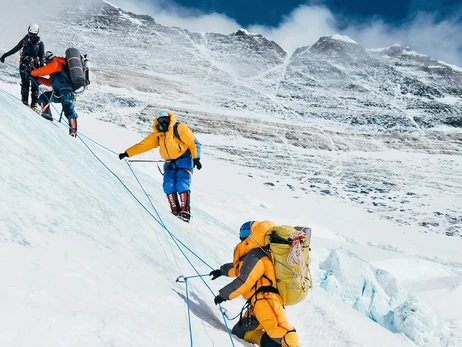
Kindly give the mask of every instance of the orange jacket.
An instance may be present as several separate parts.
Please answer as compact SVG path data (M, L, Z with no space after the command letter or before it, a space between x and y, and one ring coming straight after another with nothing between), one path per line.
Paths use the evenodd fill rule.
M231 283L224 287L219 292L221 297L225 299L230 300L242 295L246 300L252 297L255 292L262 286L271 286L277 289L274 266L272 262L265 252L261 249L265 244L265 236L268 230L276 225L270 221L257 221L251 227L251 234L248 238L236 245L234 252L234 256L233 263L224 264L220 269L221 273L229 277L236 277Z
M41 77L38 76L45 76L60 72L66 64L67 66L65 58L61 57L56 57L48 64L38 69L32 70L31 75L35 77L39 77L38 79L38 83L41 84L51 87L52 83L50 79Z

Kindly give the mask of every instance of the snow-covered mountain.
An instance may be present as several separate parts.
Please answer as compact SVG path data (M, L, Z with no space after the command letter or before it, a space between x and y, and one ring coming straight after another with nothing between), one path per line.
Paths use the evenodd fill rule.
M240 30L229 35L192 33L181 28L159 25L152 17L126 12L107 3L95 1L92 6L67 6L61 15L42 20L42 36L48 48L58 52L72 45L89 54L93 64L93 84L90 92L83 96L80 108L91 112L102 111L109 121L146 131L145 120L149 122L154 111L160 107L168 107L187 119L198 132L219 134L225 131L231 137L226 146L216 145L217 155L221 152L234 153L236 163L292 176L294 189L319 194L328 194L360 204L370 211L403 225L419 225L423 231L460 235L462 221L460 203L456 202L462 179L460 167L462 96L462 69L442 63L412 51L407 47L395 46L379 50L366 50L351 39L338 35L322 37L312 46L299 48L292 54L286 53L281 47L259 35ZM244 135L254 140L253 146L242 148L235 146L232 137ZM406 158L408 152L422 154L421 159L390 157L388 150L397 151ZM275 149L285 150L286 154L277 158L270 156ZM129 98L120 94L120 88L128 88L133 91ZM12 71L5 79L16 81L16 73ZM422 180L426 182L426 193L420 191ZM428 159L425 153L443 155ZM400 166L399 171L389 169Z
M191 126L203 144L203 170L193 178L195 218L187 230L162 208L160 213L189 245L214 264L227 261L240 220L267 218L313 225L316 234L312 265L317 286L311 302L289 310L304 340L315 346L406 346L411 339L418 346L459 346L462 326L460 234L462 229L461 185L461 70L399 46L368 51L349 38L337 35L322 37L314 45L289 52L260 35L241 30L230 34L198 33L158 24L152 17L130 13L96 0L92 5L67 6L59 16L37 17L46 48L60 55L71 45L88 54L92 63L92 83L88 92L78 97L79 126L82 132L120 152L149 132L154 114L161 108L169 108ZM147 216L141 220L142 207L127 202L123 192L83 147L75 146L65 133L54 136L55 127L40 120L22 122L35 115L0 90L0 144L3 155L0 170L0 248L1 273L7 273L1 297L13 298L9 310L0 310L0 322L10 333L0 335L0 346L34 345L31 341L45 341L47 346L65 344L67 333L80 337L68 345L102 344L146 346L167 339L169 329L176 336L171 345L187 346L187 321L181 287L172 288L170 274L183 273L172 264L182 257L156 237L165 230ZM230 343L224 332L214 331L209 340L210 326L225 330L204 300L211 293L197 287L193 321L196 345L210 346L210 340ZM166 206L155 167L137 167L156 206ZM15 67L0 65L0 87L19 94L18 75ZM118 158L97 152L117 174L137 189L130 173L120 168ZM2 36L0 52L11 48L20 37ZM151 315L160 302L162 312L172 311L167 320ZM150 271L162 279L154 284L144 277ZM45 312L51 319L44 328L37 323ZM365 321L344 303L381 325ZM15 65L18 57L9 57L6 62ZM239 304L230 303L230 308L239 311ZM73 199L61 206L69 193ZM171 301L175 309L163 305ZM60 247L67 251L51 253ZM167 252L170 265L164 263Z
M69 138L65 124L54 125L38 116L5 90L15 89L0 82L0 192L0 270L2 274L0 322L0 343L2 347L39 346L138 346L250 346L237 339L230 341L225 324L231 328L245 301L238 299L223 304L229 320L224 320L213 301L214 293L229 281L225 277L211 283L207 275L210 270L231 259L239 225L244 221L255 216L280 223L309 224L313 229L311 266L316 285L310 297L302 303L287 309L289 319L297 328L302 346L375 346L379 347L434 346L458 346L462 340L455 321L442 318L434 312L442 304L420 299L409 292L393 274L406 277L412 275L412 284L424 291L428 283L437 284L444 273L447 283L437 290L449 299L459 296L460 288L449 290L449 284L462 276L456 265L423 258L428 250L448 261L457 261L458 247L445 236L433 235L434 244L413 231L404 236L388 222L382 226L367 215L329 197L324 199L306 195L294 200L286 189L267 190L262 178L246 176L241 167L212 158L204 161L204 169L194 175L191 224L187 224L170 215L161 186L161 177L153 165L129 167L108 149L127 146L139 139L139 134L91 118L90 114L82 114L79 138ZM370 235L367 227L355 227L348 218L361 219L364 226L370 222L379 232ZM457 316L457 306L454 302L445 312ZM409 273L400 269L404 263L419 270ZM341 211L333 221L328 207ZM307 207L312 211L313 219L303 213ZM188 286L177 279L181 276L188 278ZM379 270L371 262L381 263Z
M130 13L104 2L95 1L92 6L67 6L61 15L42 20L42 36L48 48L58 53L70 46L75 46L89 55L93 65L93 83L90 92L82 97L79 108L91 112L102 112L106 120L147 132L154 111L167 106L186 120L198 133L229 134L227 144L213 144L219 158L223 152L235 154L233 162L293 177L292 190L335 196L360 205L372 213L377 213L402 225L418 225L422 231L461 235L462 213L459 195L462 178L460 167L462 98L462 69L440 62L412 51L408 47L394 46L379 50L366 50L351 39L338 35L322 37L311 47L301 47L292 54L287 53L276 43L243 30L227 35L208 33L202 34L158 24L153 17ZM232 139L243 136L253 140L251 146L238 147ZM121 92L125 87L133 91L128 98ZM7 80L16 81L16 73L11 70ZM273 152L285 153L274 158Z

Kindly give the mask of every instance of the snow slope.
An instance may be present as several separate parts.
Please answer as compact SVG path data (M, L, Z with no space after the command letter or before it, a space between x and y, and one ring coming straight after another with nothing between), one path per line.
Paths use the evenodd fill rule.
M316 282L331 292L333 296L316 286L310 299L288 310L289 317L299 332L303 346L413 346L404 333L420 345L434 346L441 342L448 346L457 346L456 329L430 310L419 316L411 315L405 328L392 333L347 305L353 297L364 302L351 279L360 278L374 286L368 262L379 261L391 267L389 260L402 257L417 258L432 246L421 241L417 232L404 235L391 226L331 199L297 196L283 188L283 182L268 176L267 181L254 178L254 171L208 157L207 136L200 137L204 145L203 169L194 176L192 208L194 218L189 226L169 215L157 170L153 165L138 165L135 170L170 233L160 226L88 149L85 144L119 177L150 211L149 203L127 166L113 154L83 137L71 139L64 126L59 128L40 118L5 91L0 90L0 192L0 270L2 274L0 297L4 298L0 312L0 346L147 346L167 344L171 346L222 346L231 345L218 309L213 305L213 296L199 279L190 279L192 344L189 337L185 285L175 282L176 277L196 275L180 248L202 275L231 259L238 227L244 220L269 218L280 224L293 223L313 226L313 268ZM140 139L140 135L97 120L82 112L79 121L80 131L117 152ZM432 248L434 253L454 263L459 259L458 246L437 235L432 235L440 241ZM383 233L369 234L347 219L359 217L364 226L388 227L388 243L382 243ZM345 254L335 266L325 267L336 248L354 250L355 254ZM236 316L243 304L242 299L224 303L230 317ZM325 285L327 277L350 278L350 282L338 280L335 289ZM222 278L215 282L205 281L215 292L228 281ZM446 270L445 276L457 277L456 267L441 264ZM203 260L172 241L177 238ZM2 88L16 92L16 86L1 84ZM421 325L427 320L433 321L434 325ZM425 306L417 302L418 313ZM362 267L357 267L359 254L361 258ZM156 158L156 154L148 153L146 157ZM396 280L390 275L390 283Z
M184 284L175 283L176 276L194 274L190 266L160 225L136 203L114 176L100 164L80 140L70 138L64 128L57 128L25 108L9 94L0 90L0 145L1 151L0 188L2 195L0 210L0 269L2 273L0 323L0 346L150 346L154 345L187 346L189 342ZM318 289L313 299L287 312L299 330L304 345L366 346L380 337L376 345L391 346L405 345L404 339L388 332ZM143 174L138 174L170 231L207 262L216 266L230 259L236 236L235 228L246 215L231 225L196 207L196 217L190 226L168 215L159 182ZM199 280L191 281L191 304L194 346L230 345L218 310L213 304L213 296ZM127 185L147 205L146 200L126 166L113 155L93 145L92 149ZM201 273L211 270L189 253L188 256ZM242 303L237 301L224 304L235 315ZM221 280L211 284L215 291L226 282ZM109 129L100 123L100 131ZM214 165L208 161L209 171Z

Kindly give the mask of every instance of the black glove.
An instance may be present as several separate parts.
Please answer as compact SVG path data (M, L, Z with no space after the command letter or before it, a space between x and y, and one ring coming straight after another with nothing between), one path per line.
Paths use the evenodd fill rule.
M222 276L221 270L219 269L211 271L209 275L212 276L212 280L214 280Z
M201 165L200 160L199 158L195 158L194 160L193 158L194 167L198 167L197 168L199 171L202 167L202 163Z
M127 152L124 152L119 154L119 159L121 160L127 157L128 157L128 156Z
M5 59L6 57L4 53L0 58L1 63L4 63L5 61Z
M225 301L227 300L223 298L219 295L217 295L214 299L215 306L216 305L220 304Z

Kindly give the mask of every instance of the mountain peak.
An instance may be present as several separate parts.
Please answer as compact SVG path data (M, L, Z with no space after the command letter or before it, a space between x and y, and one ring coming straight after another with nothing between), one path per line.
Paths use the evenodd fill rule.
M147 24L147 23L154 24L155 22L154 18L148 15L140 15L127 11L125 11L121 8L116 6L105 0L103 0L99 6L99 10L96 16L97 20L101 20L105 24L118 22L123 25L126 23L130 23L138 25Z
M354 44L358 44L357 42L350 38L350 37L337 34L335 35L330 36L330 39L334 40L341 41L348 43Z
M106 5L110 6L108 7L113 7L115 9L121 9L115 5L114 5L111 3L105 0L103 0L103 4Z
M344 36L336 34L338 35L325 36L321 37L314 45L310 47L309 51L312 53L333 56L349 56L357 58L368 54L366 50L355 41L347 36Z
M246 30L241 28L235 32L227 36L230 38L238 41L252 47L252 49L256 52L270 51L275 52L276 55L281 58L285 56L286 54L285 50L276 43L276 42L269 40L261 34L254 33L250 33Z
M355 41L350 38L350 37L337 34L336 35L324 36L320 37L319 40L312 46L322 46L326 45L339 47L342 46L350 46L355 45L359 46L359 44Z
M249 33L246 29L240 28L239 30L234 33L234 35L239 36L253 36L257 34L253 34Z

